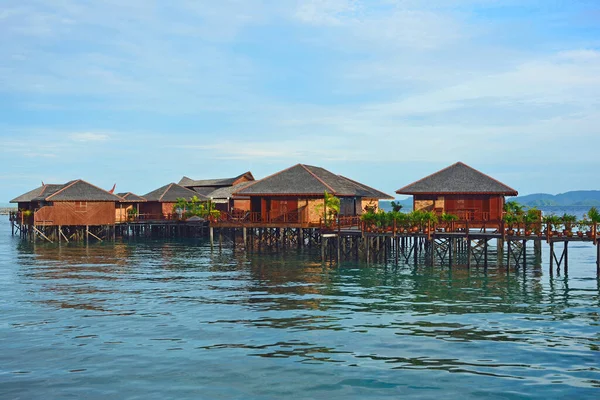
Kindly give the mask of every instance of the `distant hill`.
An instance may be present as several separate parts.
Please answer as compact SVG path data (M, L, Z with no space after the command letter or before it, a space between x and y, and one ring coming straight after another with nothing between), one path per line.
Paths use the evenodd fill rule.
M528 195L509 198L506 200L511 200L516 201L524 205L540 207L547 206L600 206L600 190L582 190L580 191L572 191L555 195L543 193L532 194Z

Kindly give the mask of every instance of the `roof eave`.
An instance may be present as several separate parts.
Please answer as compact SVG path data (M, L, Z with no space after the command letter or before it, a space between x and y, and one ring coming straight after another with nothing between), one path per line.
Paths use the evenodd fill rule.
M399 189L394 193L405 195L494 195L513 196L517 196L519 192L515 191L498 192L482 191L475 191L471 192L463 191L459 192L439 191L424 192L406 191Z

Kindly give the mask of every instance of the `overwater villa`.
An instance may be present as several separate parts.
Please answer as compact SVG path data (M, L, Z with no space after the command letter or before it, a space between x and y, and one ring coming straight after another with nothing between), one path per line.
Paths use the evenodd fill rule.
M143 197L130 192L125 193L118 193L117 196L121 198L116 210L116 222L124 222L130 220L139 215L140 211L140 204L148 201Z
M505 201L505 196L517 196L518 192L514 189L483 173L461 162L458 162L450 166L397 190L397 194L413 195L413 210L434 211L438 214L447 213L457 215L461 220L476 221L486 221L499 222L502 218Z
M247 182L253 181L255 180L251 172L248 171L235 177L229 178L194 180L185 176L180 180L178 184L194 191L204 196L209 197L209 194L219 189L228 188Z
M250 199L250 211L242 216L229 215L225 214L217 224L222 226L239 223L295 227L318 226L323 217L325 192L340 198L340 217L360 216L366 206L376 207L379 199L392 199L392 197L382 192L319 167L302 164L298 164L265 178L251 183L232 194L233 198L245 197Z
M95 186L83 180L79 179L62 184L45 184L12 200L11 203L18 203L19 210L28 212L22 214L22 218L31 218L31 223L35 226L69 226L110 225L115 223L115 207L121 198L105 190Z
M209 200L204 195L175 183L170 183L146 194L142 196L146 201L139 204L139 219L152 220L170 219L175 218L174 207L179 198L188 201L195 197L203 201Z

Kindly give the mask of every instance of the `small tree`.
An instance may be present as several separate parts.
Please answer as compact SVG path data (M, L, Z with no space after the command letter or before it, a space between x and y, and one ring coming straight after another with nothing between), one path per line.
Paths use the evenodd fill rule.
M390 203L393 212L400 212L403 207L403 205L398 202L393 201Z
M321 215L326 226L329 226L335 217L339 214L340 210L340 199L337 197L325 191L324 194L324 201L322 204L318 204L315 208Z

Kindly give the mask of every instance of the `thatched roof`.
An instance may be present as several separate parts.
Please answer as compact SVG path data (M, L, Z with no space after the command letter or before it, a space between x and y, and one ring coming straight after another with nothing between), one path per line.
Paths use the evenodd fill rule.
M397 190L396 193L413 195L416 194L492 194L512 196L519 195L516 190L465 164L460 161L450 166L424 178L409 185Z
M170 183L160 188L141 196L151 203L151 201L166 202L176 202L178 198L183 198L189 201L192 197L196 196L201 200L207 200L207 198L196 192L192 190L186 188L178 184L174 183Z
M371 187L343 176L339 176L347 180L356 185L360 193L360 197L366 198L370 198L384 200L392 200L395 198L387 194Z
M82 201L101 202L105 201L110 202L116 202L121 201L119 197L107 191L80 179L69 182L61 188L53 193L48 195L44 194L46 201Z
M142 202L146 202L146 199L142 197L130 192L125 192L127 193L118 193L117 196L121 198L121 202L125 203Z
M45 190L51 187L61 187L64 185L47 184L36 188L19 196L14 199L10 201L10 203L29 202L34 201L34 199L39 198Z
M178 184L182 186L190 188L193 187L197 188L202 187L209 187L213 188L227 186L232 186L238 180L244 177L251 181L254 181L254 177L250 171L249 171L232 178L209 179L201 180L194 180L190 178L185 176L180 180Z
M68 182L65 184L46 184L22 195L12 200L10 203L38 201L67 201L114 202L120 201L119 197L80 179Z
M226 199L234 197L234 193L235 193L244 188L255 182L250 181L248 182L244 182L237 185L220 188L213 191L207 194L207 197L213 199ZM243 198L243 196L235 196L235 198Z
M336 196L353 197L366 197L368 187L333 173L320 167L301 164L296 165L258 181L256 181L246 187L234 193L241 196L287 196L291 195L306 196L322 196L325 191ZM372 196L376 193L368 191ZM384 198L390 197L385 194ZM374 196L375 199L380 196Z

